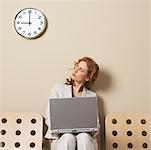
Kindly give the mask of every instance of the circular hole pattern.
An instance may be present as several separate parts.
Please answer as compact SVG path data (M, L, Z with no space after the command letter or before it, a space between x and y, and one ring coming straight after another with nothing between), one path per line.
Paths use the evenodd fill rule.
M112 119L112 123L115 124L117 123L117 120L116 119Z
M6 117L5 119L4 117L1 121L3 122L1 123L6 123L7 121Z
M4 142L0 142L0 147L5 147L5 143Z
M118 148L118 144L117 143L113 143L112 147L113 145L113 148Z
M35 130L33 130L29 133L33 136L36 134Z
M132 148L133 146L133 144L131 143L129 143L127 144L128 148Z
M142 131L142 135L145 136L147 135L147 132L146 131Z
M18 142L16 142L15 145L16 148L20 147L20 143Z
M142 147L143 145L143 148L147 148L148 147L147 143L143 143Z
M36 122L36 119L32 119L31 122L33 124L37 123Z
M142 119L141 122L142 124L146 124L146 120L144 119Z
M127 131L127 135L130 136L132 136L132 132L131 131Z
M16 132L16 135L20 135L21 133L20 129L19 131L18 129Z
M30 142L30 147L33 148L35 147L35 143L33 141L31 144Z
M1 134L4 135L6 134L6 131L5 130L1 130Z
M126 122L127 124L131 124L133 122L129 119L127 119Z
M17 119L16 122L16 123L20 124L22 121L21 119Z
M112 135L116 136L117 135L117 131L112 131Z

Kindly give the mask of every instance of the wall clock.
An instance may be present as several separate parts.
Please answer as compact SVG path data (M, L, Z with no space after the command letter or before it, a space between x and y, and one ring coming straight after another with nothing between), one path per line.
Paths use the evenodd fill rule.
M17 13L14 19L14 27L17 33L23 37L27 38L28 39L34 39L39 37L45 32L47 25L47 21L46 17L40 10L33 8L25 8L23 9Z

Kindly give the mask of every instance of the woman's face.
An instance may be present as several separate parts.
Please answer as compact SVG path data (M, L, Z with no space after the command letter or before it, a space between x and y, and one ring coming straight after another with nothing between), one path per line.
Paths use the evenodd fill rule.
M84 81L89 81L88 74L88 67L85 61L80 61L77 65L76 63L72 72L71 77L74 81L80 83L80 84L84 84L86 82Z

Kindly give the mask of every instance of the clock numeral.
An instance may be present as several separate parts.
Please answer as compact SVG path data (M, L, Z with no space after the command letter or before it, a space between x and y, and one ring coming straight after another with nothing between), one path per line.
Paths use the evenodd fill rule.
M38 29L39 30L41 30L40 26Z
M25 31L22 31L23 34L25 34Z
M37 33L37 31L34 31L35 36Z
M31 36L31 33L28 33L28 36Z
M21 20L22 16L22 15L20 15L19 17Z
M40 25L44 24L43 23L43 21L40 21Z
M41 19L41 16L38 16L38 19Z
M20 27L18 27L18 30L22 30L22 28Z
M35 13L36 14L37 14L36 10Z
M20 24L20 21L17 21L17 24Z
M23 14L25 15L26 13L24 10Z

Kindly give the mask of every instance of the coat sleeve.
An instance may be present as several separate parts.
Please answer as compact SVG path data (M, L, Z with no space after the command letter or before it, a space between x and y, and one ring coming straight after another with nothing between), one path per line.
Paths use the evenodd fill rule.
M59 85L56 84L52 89L51 94L48 99L47 110L46 108L45 122L48 127L48 129L45 135L45 138L50 139L55 139L58 137L56 136L51 134L50 131L50 111L49 107L50 109L49 100L51 98L58 98L59 96L58 95L57 86Z
M98 103L97 106L97 131L93 136L94 138L99 134L101 125L100 124L99 114ZM98 102L98 97L97 100Z
M97 130L93 135L94 138L97 138L95 137L99 134L100 130L100 126L101 128L100 123L98 112L97 114Z

